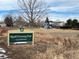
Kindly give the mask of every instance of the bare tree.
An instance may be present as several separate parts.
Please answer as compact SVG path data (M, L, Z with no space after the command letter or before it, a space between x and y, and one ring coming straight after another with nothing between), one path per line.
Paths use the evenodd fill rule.
M43 1L39 0L19 0L18 3L18 4L22 10L23 14L22 12L23 15L22 15L28 22L29 20L30 26L34 26L35 22L36 21L43 18L47 13L47 6Z
M14 22L16 27L25 26L27 25L25 19L24 21L23 17L19 16L17 20Z

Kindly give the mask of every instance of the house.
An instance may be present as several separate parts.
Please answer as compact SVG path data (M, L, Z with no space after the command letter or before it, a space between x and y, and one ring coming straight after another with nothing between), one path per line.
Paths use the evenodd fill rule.
M0 27L5 27L7 25L3 22L0 22Z
M65 22L63 21L54 21L52 24L57 27L57 26L60 27L65 25Z
M63 21L48 21L50 22L45 22L44 24L44 28L59 28L65 25L65 22Z

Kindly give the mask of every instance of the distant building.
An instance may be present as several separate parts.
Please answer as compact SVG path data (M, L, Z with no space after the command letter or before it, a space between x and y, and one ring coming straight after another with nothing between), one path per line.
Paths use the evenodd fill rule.
M7 25L3 22L0 22L0 27L5 27Z
M44 28L59 28L65 25L65 22L63 21L49 21L48 23L44 23Z
M65 25L65 22L63 21L54 21L53 24L55 26L59 26L60 27Z

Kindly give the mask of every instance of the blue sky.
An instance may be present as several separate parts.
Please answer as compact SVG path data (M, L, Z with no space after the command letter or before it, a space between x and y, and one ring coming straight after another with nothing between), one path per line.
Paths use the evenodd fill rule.
M50 12L50 16L51 20L52 18L58 20L67 20L68 18L72 18L72 19L76 18L79 19L79 0L50 0L46 1L49 2L50 7L49 8Z
M79 19L79 0L45 0L45 2L51 7L47 8L49 9L49 14L48 15L51 20L60 20L64 21L70 18L72 19L75 18ZM16 11L18 8L17 4L17 0L0 0L0 19L3 19L5 15L9 13L12 14L12 13L16 13L15 9Z

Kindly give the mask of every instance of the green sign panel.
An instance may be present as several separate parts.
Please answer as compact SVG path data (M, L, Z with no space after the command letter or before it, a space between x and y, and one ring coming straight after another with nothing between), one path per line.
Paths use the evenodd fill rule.
M33 40L33 33L9 33L9 43L10 45L15 44L22 44L27 43L28 44L32 44Z

